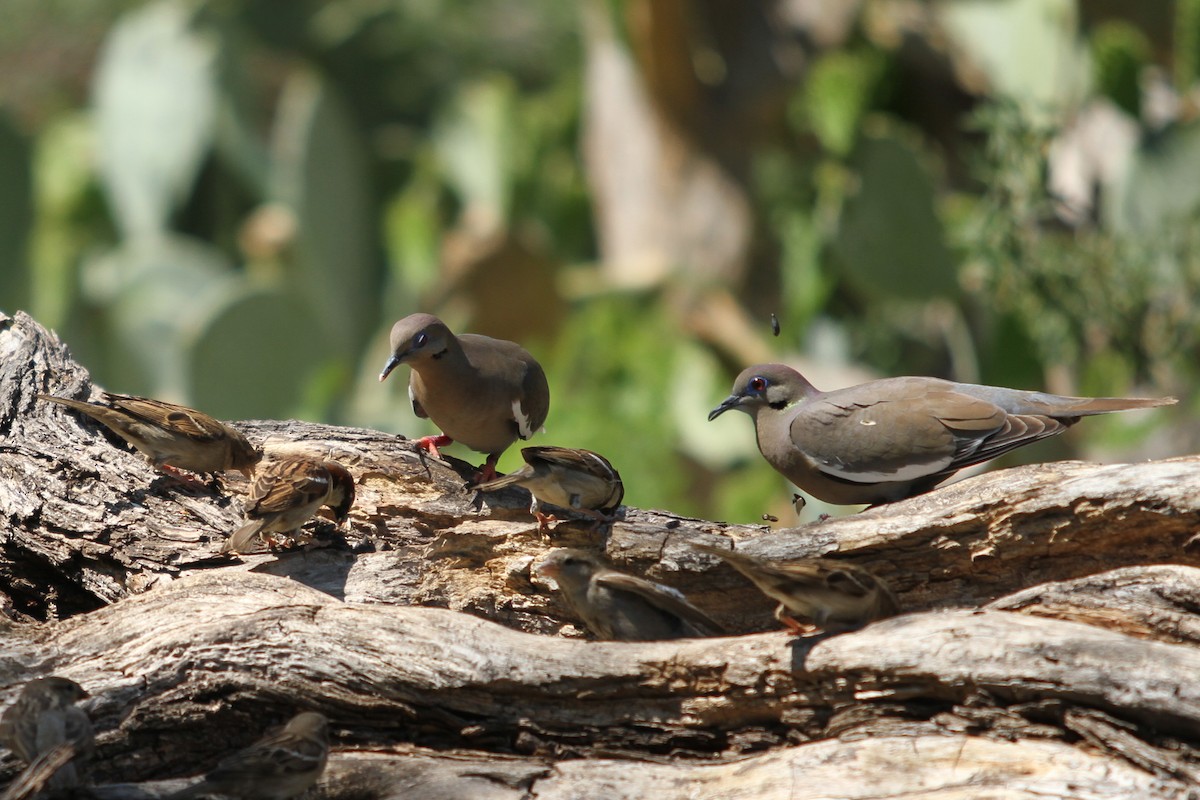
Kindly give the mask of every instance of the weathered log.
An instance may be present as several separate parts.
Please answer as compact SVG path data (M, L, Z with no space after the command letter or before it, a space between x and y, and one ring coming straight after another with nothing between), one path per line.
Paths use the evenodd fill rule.
M538 533L523 489L478 496L462 489L471 466L423 457L403 436L288 420L237 423L252 440L272 452L299 449L340 459L356 477L358 496L348 529L312 522L309 548L232 560L218 551L238 522L245 481L233 475L206 492L181 488L95 424L34 398L38 391L87 397L91 383L54 336L20 313L0 320L0 635L0 705L36 674L61 673L87 686L100 740L96 771L100 797L156 797L302 707L320 709L333 719L336 751L320 793L326 797L844 797L1113 796L1186 797L1200 767L1200 692L1189 683L1197 671L1197 554L1186 546L1200 521L1200 457L1128 465L1048 464L983 474L927 495L847 517L776 531L629 508L609 530L568 522L547 539ZM601 549L619 566L677 586L733 632L773 631L772 604L732 570L688 545L725 539L757 555L844 557L890 580L908 613L847 635L795 639L780 631L693 641L634 644L582 641L569 615L529 568L548 548L562 544ZM16 772L9 758L0 765L0 786Z

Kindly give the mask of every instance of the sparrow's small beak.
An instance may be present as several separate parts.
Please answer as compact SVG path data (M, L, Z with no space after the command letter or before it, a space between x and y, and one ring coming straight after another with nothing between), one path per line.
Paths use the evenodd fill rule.
M716 408L712 410L708 416L708 421L712 421L727 411L733 409L738 408L744 399L743 395L730 395Z
M561 571L559 567L551 562L545 561L540 561L532 567L532 573L539 576L557 579Z
M389 358L379 376L379 381L384 381L394 369L402 363L400 357L393 353Z

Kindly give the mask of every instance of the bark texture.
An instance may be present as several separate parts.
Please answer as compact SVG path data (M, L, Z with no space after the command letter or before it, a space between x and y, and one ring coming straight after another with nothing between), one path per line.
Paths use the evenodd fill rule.
M356 478L358 496L348 527L317 519L308 548L231 560L218 550L239 523L246 482L234 474L209 490L181 488L95 424L35 398L38 392L88 397L91 382L54 335L23 314L0 319L0 709L10 704L25 681L44 673L69 676L93 693L87 707L98 730L97 797L158 798L301 708L320 710L333 720L335 751L315 796L327 798L894 798L1200 797L1200 619L1200 571L1190 540L1200 528L1200 457L1121 465L1056 463L983 474L918 498L839 519L774 531L629 508L610 531L570 522L543 538L520 488L478 498L462 488L471 466L423 458L402 436L293 421L250 421L236 425L269 451L302 450L341 460ZM560 544L602 550L615 565L677 587L738 636L677 642L615 643L588 641L529 567L550 548ZM771 603L731 569L687 545L726 539L751 552L786 558L820 555L850 560L890 581L907 613L850 634L795 638L775 629ZM18 773L16 759L0 760L0 789Z

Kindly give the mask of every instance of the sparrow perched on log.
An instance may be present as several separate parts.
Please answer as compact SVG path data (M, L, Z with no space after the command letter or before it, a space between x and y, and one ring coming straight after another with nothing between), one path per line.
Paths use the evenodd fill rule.
M78 788L83 782L85 765L95 749L93 729L87 714L75 703L90 696L77 682L62 677L50 676L31 680L25 685L17 699L0 717L0 741L30 765L9 790L15 798L21 785L36 790L40 786L48 787L52 792L61 794Z
M355 497L354 479L345 467L333 460L322 460L301 456L291 456L271 462L257 474L245 502L246 523L231 535L222 548L222 552L243 553L253 546L256 540L261 540L271 548L284 543L323 506L329 506L333 511L335 522L340 525L347 517Z
M760 591L779 603L774 616L794 633L805 632L805 628L792 615L804 617L826 632L843 632L860 628L869 623L899 613L899 605L894 595L885 582L857 566L831 559L808 559L781 563L717 547L692 542L693 548L721 558L752 581Z
M207 474L228 470L238 470L248 478L262 455L240 432L202 412L183 406L149 398L104 392L103 403L92 403L40 393L39 398L65 406L100 422L145 455L155 470L167 472L178 478L188 480L172 468Z
M543 427L549 408L549 389L542 366L524 349L510 341L473 334L454 335L438 317L424 313L411 315L396 322L390 334L392 353L379 376L381 382L400 364L410 365L409 397L416 416L430 419L443 433L418 440L418 445L439 458L438 448L456 441L488 456L475 482L486 482L496 477L495 465L503 452L518 438L526 440Z
M329 751L328 721L321 713L303 712L292 718L284 728L223 759L202 781L172 794L167 800L186 800L211 794L249 800L286 800L302 794L316 783L325 769Z
M609 521L623 499L623 484L619 474L603 456L588 450L548 446L523 448L521 454L527 464L515 472L478 485L479 491L494 491L510 485L519 485L528 489L533 497L529 512L539 521L539 530L546 530L551 522L557 521L556 517L541 512L539 505L543 502L578 512L601 521Z
M693 605L678 590L615 570L605 565L597 556L575 549L559 548L552 551L534 567L535 571L555 580L566 602L595 636L601 639L643 641L714 636L723 634L721 627Z
M901 377L878 380L831 392L818 391L796 370L779 363L748 367L735 380L732 394L708 415L710 421L732 408L743 411L753 417L760 451L769 464L809 495L833 504L881 504L927 492L964 467L985 462L1024 445L1058 434L1085 416L1174 404L1175 398L1081 398L955 382L927 377Z

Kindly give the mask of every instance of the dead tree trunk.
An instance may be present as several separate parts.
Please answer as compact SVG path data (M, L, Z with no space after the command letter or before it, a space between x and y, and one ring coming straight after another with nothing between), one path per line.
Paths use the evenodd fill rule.
M522 489L478 499L462 489L467 465L423 459L404 438L376 432L289 421L238 423L250 438L269 447L331 453L356 476L358 496L348 533L314 522L317 547L237 561L219 555L220 543L238 525L245 480L229 478L223 491L189 492L154 474L140 455L114 443L100 427L34 398L38 391L83 395L89 379L53 335L22 314L0 321L0 705L10 703L25 680L51 672L75 679L96 697L88 707L99 733L95 794L107 798L156 798L301 708L321 710L333 720L335 751L316 795L329 798L440 798L1197 797L1200 774L1200 571L1186 543L1200 528L1200 457L1127 465L1052 464L983 474L922 497L849 517L774 532L629 508L609 533L567 523L545 541L528 515ZM616 565L678 587L729 629L754 635L644 644L585 641L529 567L549 546L601 548ZM908 613L847 635L796 639L774 629L770 603L730 569L686 546L723 537L780 558L833 554L872 569L893 585ZM14 757L0 762L0 787L17 773Z

